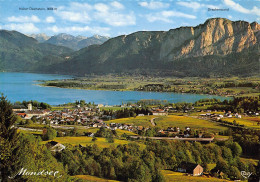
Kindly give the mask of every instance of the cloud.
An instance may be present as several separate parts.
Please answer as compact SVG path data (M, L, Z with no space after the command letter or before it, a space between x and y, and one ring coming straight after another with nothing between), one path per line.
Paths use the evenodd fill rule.
M199 10L197 9L206 8L212 8L210 9L220 8L220 6L217 6L208 4L204 4L196 2L184 2L180 1L182 2L177 2L176 4L186 7L186 8L190 8L194 10L195 11Z
M32 23L21 23L17 24L13 23L11 24L7 24L2 27L5 29L14 30L24 33L38 33L39 31L39 29Z
M200 8L201 8L201 4L197 2L177 2L176 4L189 8L195 9L196 10Z
M70 7L69 9L73 11L83 11L81 10L85 11L89 11L93 9L93 7L87 3L80 3L76 2L72 2L70 3ZM62 7L62 9L65 9L65 7Z
M187 14L181 12L175 11L161 11L163 12L154 13L146 15L145 15L146 17L149 22L162 21L168 23L173 23L173 22L172 18L175 17L179 17L191 19L196 19L197 17L193 15Z
M258 7L254 6L251 10L249 9L244 8L244 7L239 4L234 2L235 1L229 0L224 0L224 3L228 6L236 11L241 12L239 13L250 14L254 14L258 16L260 16L260 9Z
M33 15L31 17L27 16L17 16L19 17L12 16L7 18L8 21L11 22L15 22L22 23L31 22L36 23L40 22L40 20L37 16Z
M88 24L93 22L98 23L104 23L108 25L115 26L122 26L135 25L136 23L136 18L134 12L132 12L120 11L125 8L122 4L116 1L114 1L106 4L102 3L98 3L91 5L90 5L86 3L78 3L76 2L72 3L67 7L63 7L59 8L59 10L55 12L57 16L66 21L70 21L72 22Z
M95 19L101 22L103 22L109 25L114 26L122 26L135 25L136 23L136 19L134 13L132 12L129 14L122 14L117 12L113 12L103 11L105 12L101 12L95 13Z
M150 22L161 21L167 23L173 23L173 20L168 17L163 16L161 13L156 13L154 14L153 13L145 15L146 19Z
M88 23L92 20L91 19L88 14L87 12L80 12L64 11L57 11L56 14L57 15L62 19L66 21L76 22L83 23Z
M89 32L93 34L101 34L106 36L110 36L111 35L107 32L111 29L107 27L96 27L82 26L78 26L62 27L58 27L55 25L53 26L45 28L47 29L45 30L50 31L54 33L69 33L74 32L78 33L85 32Z
M46 17L46 20L44 20L48 23L54 23L55 21L54 17L50 16Z
M180 17L192 19L196 19L196 16L188 14L182 13L183 12L171 11L163 11L162 14L164 17Z
M117 9L124 9L124 6L120 3L116 1L110 3L112 7L116 8Z
M122 26L135 25L136 21L135 14L132 12L126 14L116 11L115 8L113 8L115 4L110 6L107 5L102 3L97 3L99 4L95 4L94 7L96 11L94 13L94 19L99 22L105 23L112 26ZM117 2L116 4L118 5Z
M99 12L108 12L109 8L106 4L100 3L98 3L94 5L94 8Z
M146 8L151 9L158 9L167 8L171 5L168 3L157 2L151 1L152 2L147 2L143 1L145 2L140 2L139 5Z

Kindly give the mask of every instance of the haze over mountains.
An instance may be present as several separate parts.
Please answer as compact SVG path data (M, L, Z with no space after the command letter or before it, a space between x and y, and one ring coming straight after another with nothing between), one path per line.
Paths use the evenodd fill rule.
M257 22L250 23L243 21L232 21L221 18L214 18L206 21L206 22L195 27L182 27L166 31L142 31L133 33L129 35L124 35L112 38L100 45L92 45L74 52L70 50L54 54L47 59L47 65L44 61L40 61L32 67L28 66L25 71L32 71L48 73L53 73L70 74L82 76L86 74L93 74L120 73L156 75L164 76L168 75L179 76L219 76L240 75L244 76L259 75L259 51L260 26ZM18 36L13 36L13 41L19 42ZM6 57L1 57L1 62L6 61ZM62 47L58 46L54 48L60 49ZM6 70L6 66L1 68ZM21 49L26 46L20 46ZM27 41L31 38L27 37Z
M54 45L63 46L70 48L74 50L78 50L89 46L95 44L101 44L108 40L110 38L106 36L96 35L90 37L80 36L75 36L68 34L63 33L56 35L50 37L43 33L41 34L35 34L29 35L42 43L49 43Z

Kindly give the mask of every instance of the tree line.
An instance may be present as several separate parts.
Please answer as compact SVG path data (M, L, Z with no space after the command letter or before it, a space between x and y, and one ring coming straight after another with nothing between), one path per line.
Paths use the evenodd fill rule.
M22 105L26 107L28 107L28 104L32 104L33 108L49 109L51 109L51 105L48 104L43 102L40 102L33 100L29 101L24 101L20 102L18 101L14 102L13 106L18 105Z
M208 109L217 110L222 110L236 112L241 113L248 112L246 113L252 112L256 112L260 111L260 96L252 96L248 97L236 97L231 100L224 100L223 102L219 102L208 108Z

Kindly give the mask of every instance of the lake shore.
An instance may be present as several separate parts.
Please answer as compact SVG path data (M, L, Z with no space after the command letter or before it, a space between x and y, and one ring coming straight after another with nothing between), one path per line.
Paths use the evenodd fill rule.
M141 100L158 100L170 102L170 103L185 102L193 103L201 99L212 98L223 100L228 99L224 97L203 94L175 93L170 91L160 90L146 90L134 89L143 84L150 84L163 83L163 79L157 77L155 81L153 78L127 77L100 77L96 79L94 78L81 78L80 81L77 79L70 79L66 76L58 75L39 74L31 73L13 73L5 72L0 74L0 81L1 83L0 92L9 97L11 102L36 100L40 102L48 103L51 105L58 105L66 103L72 103L78 100L84 100L87 102L93 102L97 104L112 105L120 105L123 103L134 103ZM78 87L62 88L51 86L46 87L38 84L42 84L48 82L53 82L49 80L63 83L65 81L76 81L81 84L82 80L87 83L90 81L95 81L91 83L92 87L88 87L83 89L74 89ZM123 85L127 85L120 90L116 84ZM119 90L121 91L113 91L115 90Z
M256 96L260 94L260 78L243 79L234 77L235 78L172 78L168 77L162 78L140 77L136 77L126 76L128 77L111 76L107 77L103 76L94 76L96 77L75 78L71 79L57 80L51 80L45 81L40 84L41 86L50 87L54 87L70 89L96 90L123 91L137 91L160 92L183 93L193 94L214 95L224 97Z

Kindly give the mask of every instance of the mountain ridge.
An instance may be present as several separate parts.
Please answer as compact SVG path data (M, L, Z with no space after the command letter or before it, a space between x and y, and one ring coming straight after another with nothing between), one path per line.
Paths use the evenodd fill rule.
M203 76L218 75L242 75L259 74L259 70L254 65L258 65L259 53L259 49L260 27L258 23L254 22L251 24L245 21L232 21L222 18L214 18L206 21L202 24L192 27L182 27L165 31L140 31L127 35L123 35L110 39L101 45L85 48L73 53L68 61L62 63L62 65L55 65L50 71L65 73L69 72L76 75L111 73L135 73L156 74L162 72L167 72L171 75ZM189 66L194 66L192 71ZM182 64L188 64L188 68ZM244 70L239 69L240 65ZM233 70L239 70L237 73ZM247 68L245 64L249 65ZM203 61L204 65L201 64Z
M75 36L68 34L64 33L60 33L60 34L52 36L47 40L46 39L45 43L49 43L54 45L58 45L68 47L74 50L78 50L91 45L96 44L101 44L108 40L109 38L109 37L98 35L94 35L90 37L79 36Z
M54 56L58 58L61 55L67 53L72 53L72 50L66 47L53 45L44 43L39 43L36 39L27 36L19 32L15 31L0 30L0 71L34 71L38 64L48 65L48 61L49 57ZM59 61L55 61L56 64ZM63 59L59 59L60 61Z
M83 76L87 74L105 74L109 73L120 74L136 74L166 76L200 76L204 77L215 76L244 76L259 75L260 72L259 59L260 48L259 50L260 27L257 22L233 21L222 18L213 18L205 21L205 22L194 27L181 27L167 31L140 31L132 33L128 35L122 35L110 39L99 45L92 45L73 52L68 50L53 53L47 48L49 44L40 44L46 51L45 61L36 61L32 67L28 66L28 70L43 73L72 74L71 75ZM29 42L33 45L36 40L32 38L22 42L18 40L21 50L24 43ZM11 40L16 38L9 36ZM28 43L25 45L30 47Z
M27 36L30 37L31 37L35 39L39 42L42 43L46 41L51 37L49 36L44 33L40 33L38 34L31 34Z

